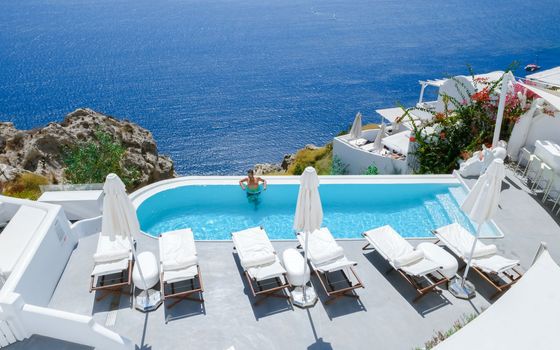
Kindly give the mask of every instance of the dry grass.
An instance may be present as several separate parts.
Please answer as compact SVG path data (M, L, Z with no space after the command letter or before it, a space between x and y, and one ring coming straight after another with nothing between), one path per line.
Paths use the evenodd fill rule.
M36 174L30 173L23 173L10 182L4 184L3 193L5 195L18 198L30 199L35 200L39 198L41 194L39 185L46 185L50 182L44 177Z
M332 144L327 144L326 146L315 149L309 149L305 148L300 150L296 153L295 159L288 169L285 175L300 175L307 166L314 166L319 175L329 175L331 170L332 160Z
M367 124L362 127L362 130L368 130L375 129L379 129L379 124Z

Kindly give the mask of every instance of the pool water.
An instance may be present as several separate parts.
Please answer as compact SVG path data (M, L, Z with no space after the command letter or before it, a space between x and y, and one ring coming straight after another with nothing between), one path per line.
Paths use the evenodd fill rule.
M263 226L271 239L294 239L293 221L299 185L270 185L270 186L258 196L249 196L236 185L192 185L179 187L159 192L142 202L137 211L142 230L149 235L156 237L163 232L184 228L191 227L197 240L230 240L230 233L250 227ZM458 203L464 199L466 192L460 185L440 184L326 184L319 187L324 213L323 226L327 226L336 238L361 238L361 233L369 229L389 224L395 228L400 234L407 238L432 236L430 230L458 221L473 233L475 225L462 213ZM497 237L501 234L494 224L483 226L481 236Z

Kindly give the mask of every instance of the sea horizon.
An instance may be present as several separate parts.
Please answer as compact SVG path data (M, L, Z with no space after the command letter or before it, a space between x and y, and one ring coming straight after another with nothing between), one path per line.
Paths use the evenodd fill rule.
M450 1L421 2L363 1L288 1L280 3L256 0L203 2L195 1L79 1L55 0L47 3L36 1L7 2L0 4L0 120L14 122L17 128L29 129L60 121L76 108L88 108L119 118L131 120L152 132L161 153L171 156L179 175L235 175L243 173L257 163L278 163L283 156L309 144L323 145L349 126L357 112L364 114L364 123L376 123L380 120L374 109L416 104L420 91L419 80L469 74L469 65L476 74L505 69L517 60L516 76L524 76L523 65L537 62L545 69L560 65L560 6L554 1L544 1L537 6L523 1L468 2Z

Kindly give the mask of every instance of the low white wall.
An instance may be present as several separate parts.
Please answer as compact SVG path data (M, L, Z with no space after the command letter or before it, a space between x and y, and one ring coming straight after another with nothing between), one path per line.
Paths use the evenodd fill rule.
M59 206L52 206L46 218L36 232L27 249L24 253L14 270L6 282L6 287L25 297L26 302L38 305L44 305L48 304L76 244L77 240L70 230L70 225L63 212ZM8 283L13 279L13 284Z
M74 235L79 239L101 232L102 224L102 216L92 218L88 219L84 219L76 222L71 225L71 229Z
M108 329L97 324L92 317L26 304L22 310L22 319L25 326L32 334L36 334L93 347L100 350L131 350L136 347L131 341Z
M344 163L348 165L348 172L352 175L360 175L364 173L368 167L374 162L380 174L407 174L407 165L405 160L397 160L375 154L361 150L347 143L340 137L333 138L333 156L337 156Z
M526 145L534 146L536 140L544 140L551 141L555 143L560 144L560 117L553 117L542 113L534 117L529 132L527 136Z
M13 270L0 290L0 325L3 331L10 331L10 341L21 340L36 334L94 347L98 349L111 349L124 350L134 349L134 345L127 339L94 322L92 317L52 309L47 307L60 278L75 247L79 237L100 231L101 218L91 219L84 223L74 225L74 233L61 207L57 205L21 200L0 195L0 202L36 207L46 210L47 214L33 234L29 243L18 260Z

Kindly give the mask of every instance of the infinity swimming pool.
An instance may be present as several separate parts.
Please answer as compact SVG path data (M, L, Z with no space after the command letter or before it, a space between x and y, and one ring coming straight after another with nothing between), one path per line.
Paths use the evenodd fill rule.
M294 239L293 221L299 185L295 184L272 184L256 198L249 197L236 185L213 184L209 185L188 185L163 190L144 199L136 210L138 215L142 230L149 235L156 237L163 232L190 227L198 240L228 240L232 232L255 226L263 226L271 239ZM429 231L452 222L458 222L474 232L474 225L462 212L458 203L464 199L466 192L460 184L439 183L383 184L346 184L323 184L319 187L324 213L323 226L327 226L336 238L361 238L361 233L369 229L388 224L392 226L405 237L412 238L433 237ZM502 234L492 223L483 227L481 237L498 237Z

